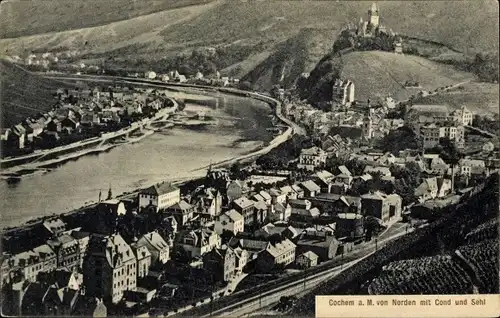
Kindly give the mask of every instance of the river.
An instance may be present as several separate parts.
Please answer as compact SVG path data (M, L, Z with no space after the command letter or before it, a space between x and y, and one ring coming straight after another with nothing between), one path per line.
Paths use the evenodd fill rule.
M219 103L208 101L204 104L211 104L211 107L192 104L187 104L186 111L194 111L205 110L207 115L229 117L218 119L218 125L196 130L185 128L174 128L153 134L136 143L121 145L101 154L84 156L64 164L50 172L23 179L18 183L10 184L2 180L0 184L0 210L2 227L15 226L37 217L66 212L98 200L99 190L105 198L110 185L114 196L157 182L182 178L203 176L207 171L199 169L213 163L233 158L251 151L273 138L265 129L271 127L271 109L268 104L251 99L218 94Z

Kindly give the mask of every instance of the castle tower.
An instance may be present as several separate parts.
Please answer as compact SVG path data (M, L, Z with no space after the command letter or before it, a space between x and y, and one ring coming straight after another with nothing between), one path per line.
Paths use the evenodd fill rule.
M368 13L369 15L369 20L371 25L375 28L377 28L379 25L379 12L377 4L374 2L371 6L371 7Z

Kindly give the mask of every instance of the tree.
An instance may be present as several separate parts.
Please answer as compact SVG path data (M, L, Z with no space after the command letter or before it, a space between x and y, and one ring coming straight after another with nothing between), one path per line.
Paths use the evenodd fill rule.
M463 155L457 148L456 146L449 138L445 137L440 139L439 144L440 142L440 155L443 160L444 161L451 166L451 170L452 178L451 192L454 193L454 185L455 173L454 168L459 162Z

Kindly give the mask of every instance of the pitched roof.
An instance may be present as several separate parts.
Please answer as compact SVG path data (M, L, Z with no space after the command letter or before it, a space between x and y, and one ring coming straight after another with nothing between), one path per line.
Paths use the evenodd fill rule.
M291 186L294 191L298 194L303 192L303 191L298 185L294 184Z
M233 203L237 205L239 207L243 209L246 208L253 206L255 202L248 199L247 197L243 196L233 201Z
M311 251L306 251L308 252L303 253L300 255L298 256L302 256L310 260L316 260L318 259L318 255Z
M293 192L293 191L292 187L288 185L289 186L284 186L279 189L281 192L282 193L287 195L288 194L292 192Z
M270 200L272 199L271 195L267 192L262 190L262 191L259 192L260 195L266 200Z
M148 188L141 191L142 194L146 194L158 196L159 195L161 195L173 192L179 189L169 183L161 183L152 186Z
M243 220L243 216L240 213L233 209L232 209L228 211L223 214L226 215L228 217L234 222L241 220Z
M265 202L261 201L259 201L255 203L254 206L256 210L267 210L267 206Z
M270 188L272 189L269 189L269 192L270 196L277 196L275 197L282 195L283 193L283 192L280 188L279 190L274 188Z
M336 242L336 240L334 236L324 236L314 235L302 234L297 243L298 246L312 246L328 248L331 244Z
M146 234L136 243L140 244L147 241L154 248L159 251L162 251L169 248L169 247L167 243L159 233L155 231Z
M293 207L300 208L305 208L309 204L307 200L299 199L290 199L288 203Z
M322 190L321 189L318 185L311 180L310 180L303 182L300 184L310 192L314 192Z
M318 147L315 146L307 149L302 149L301 154L302 155L311 155L315 156L325 154L325 152L321 149Z
M364 173L370 173L379 172L383 174L383 175L387 175L390 176L391 174L390 170L388 167L372 166L367 165L364 170Z
M335 176L331 173L325 170L317 172L316 171L315 175L317 178L325 182L327 182L333 179Z
M91 237L88 248L89 254L97 255L101 255L104 253L105 258L108 263L112 268L121 267L120 265L136 258L131 248L125 241L120 234L115 234L107 236L93 234Z
M59 218L55 218L57 219L45 220L43 223L43 225L49 232L54 233L55 233L67 230L66 229L66 224Z
M188 210L192 208L192 206L184 200L181 200L181 201L177 203L170 207L170 209L177 209L183 211L184 211Z
M256 200L254 201L265 201L265 200L260 194L256 194L251 197L254 199Z
M266 251L274 257L278 257L284 253L285 253L296 248L296 246L293 242L288 239L284 239L284 240L278 243L274 244L269 244L269 245Z
M233 248L234 248L238 246L245 250L256 251L261 251L266 250L267 247L270 243L264 240L250 239L251 238L245 239L247 238L240 239L236 237L232 237L229 243L229 245Z
M361 196L362 199L367 199L380 200L384 200L386 197L386 195L378 191L377 191L373 193L369 193L362 195Z
M341 173L342 174L349 176L352 176L351 172L349 170L345 165L342 165L338 167L338 169Z

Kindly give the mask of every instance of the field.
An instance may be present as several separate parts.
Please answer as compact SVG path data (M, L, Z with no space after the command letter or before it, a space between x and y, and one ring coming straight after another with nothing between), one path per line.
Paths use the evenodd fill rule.
M474 112L485 115L499 114L499 97L498 84L472 82L466 84L459 88L435 95L417 98L415 103L424 104L447 104L453 109L465 106Z
M453 67L436 63L420 57L407 55L398 55L390 52L372 51L367 52L356 52L350 53L342 57L342 77L351 79L355 85L356 93L356 100L365 101L369 98L372 99L383 98L390 95L396 100L405 100L422 90L434 90L438 88L474 79L474 76L469 73L458 71ZM419 83L420 87L416 88L405 88L404 85L407 80L415 81Z
M10 38L14 37L84 28L107 24L116 21L125 20L139 16L180 7L209 2L214 0L170 0L166 1L154 0L115 0L111 1L103 0L66 0L63 5L60 0L29 1L11 0L2 4L2 19L0 19L0 38Z
M14 124L16 124L28 117L37 113L50 110L56 101L52 95L58 88L66 88L71 86L70 84L56 81L40 77L27 72L15 65L0 59L1 94L0 103L1 101L2 123L2 127L9 127Z
M231 75L245 79L266 88L275 83L292 84L299 73L311 71L314 66L329 49L342 28L351 22L356 23L360 17L366 18L366 12L371 3L363 1L228 1L178 0L170 1L148 0L143 1L131 0L106 1L102 0L68 1L61 7L60 1L48 0L29 4L25 1L13 1L3 5L0 29L4 30L3 37L19 36L19 38L0 39L3 55L23 54L33 50L41 52L57 49L79 51L90 63L107 59L110 65L138 67L160 67L165 64L165 60L181 54L190 54L195 49L208 46L228 48L234 56L218 67ZM483 1L443 1L413 2L409 4L405 1L380 1L381 19L387 27L399 33L444 43L458 50L470 52L498 50L498 42L490 40L498 37L498 6L493 0ZM460 24L455 21L456 17L461 17Z

